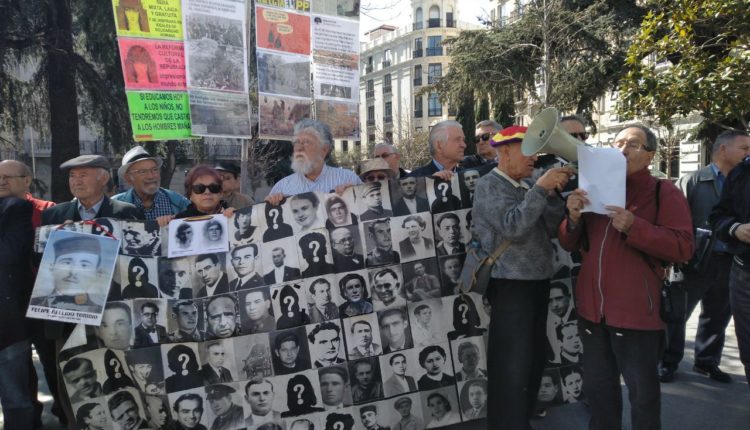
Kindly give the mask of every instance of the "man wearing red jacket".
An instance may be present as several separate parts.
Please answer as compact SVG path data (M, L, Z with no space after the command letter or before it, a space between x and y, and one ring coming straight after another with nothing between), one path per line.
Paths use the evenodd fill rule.
M627 160L626 208L607 206L608 215L581 212L587 201L585 190L577 189L568 197L567 208L570 215L559 225L560 244L569 251L580 250L584 256L576 287L576 307L579 317L579 329L585 352L584 373L584 394L589 400L591 415L590 430L622 428L622 401L620 387L620 374L628 387L631 404L632 425L634 429L660 429L660 384L657 370L664 343L664 324L660 317L660 291L663 275L662 262L684 262L691 258L693 251L693 234L689 206L684 196L670 181L663 181L660 187L658 207L656 201L657 179L651 176L648 168L657 150L657 138L651 130L641 125L631 125L619 132L611 146L620 150Z

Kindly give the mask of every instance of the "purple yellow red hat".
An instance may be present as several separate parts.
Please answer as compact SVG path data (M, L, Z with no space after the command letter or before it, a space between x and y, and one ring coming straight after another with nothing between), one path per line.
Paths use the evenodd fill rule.
M491 138L490 143L491 146L494 147L518 142L519 143L523 141L527 127L521 126L510 126L501 130Z

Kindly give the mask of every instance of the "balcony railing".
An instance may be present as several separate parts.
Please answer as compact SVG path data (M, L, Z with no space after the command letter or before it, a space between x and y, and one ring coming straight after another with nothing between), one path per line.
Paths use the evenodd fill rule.
M414 111L414 115L416 118L420 118L423 117L423 110L416 110Z
M390 85L386 85L388 86L383 86L383 94L390 94L392 91L392 86Z
M441 19L437 18L430 18L432 19L428 19L427 24L428 28L436 28L441 27Z
M456 24L456 21L452 19L447 19L446 22L446 27L453 28L455 28Z
M387 123L392 123L392 116L385 116L384 118L384 122Z
M382 68L386 68L391 66L391 61L389 60L387 60L382 62Z
M367 90L366 93L366 98L373 98L374 96L375 91L373 90Z
M426 55L429 56L442 56L443 54L443 47L435 47L429 48L430 47L426 48Z
M372 73L373 71L373 65L369 64L367 66L366 64L365 71L367 73Z
M420 77L418 78L414 78L413 80L413 84L416 88L416 86L421 86L422 84L422 78Z
M419 30L423 28L423 22L421 21L416 21L418 22L414 22L413 27L414 30Z
M442 76L428 76L428 84L432 85L433 84L438 83Z
M413 50L413 58L418 58L423 56L423 50L424 49L421 48Z
M375 124L375 119L367 119L367 125L370 126L374 126Z

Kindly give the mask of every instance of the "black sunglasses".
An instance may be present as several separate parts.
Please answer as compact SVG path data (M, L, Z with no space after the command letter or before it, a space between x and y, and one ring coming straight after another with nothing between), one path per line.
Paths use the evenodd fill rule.
M192 185L191 189L194 194L203 194L207 190L213 194L219 194L222 190L222 186L213 182L212 184L208 185L200 184L196 184Z
M474 137L474 143L479 143L480 140L482 140L486 141L490 140L491 134L492 133L487 133L477 136Z
M577 133L568 133L571 135L576 138L581 139L579 140L584 140L588 139L589 135L589 133L585 132L579 132Z

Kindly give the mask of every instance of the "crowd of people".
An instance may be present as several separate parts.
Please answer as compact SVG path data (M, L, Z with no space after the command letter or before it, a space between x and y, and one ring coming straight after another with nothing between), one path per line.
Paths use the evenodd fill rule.
M445 181L460 173L470 189L474 215L466 220L476 246L489 255L508 242L507 250L495 261L485 297L491 308L487 370L476 368L477 346L467 342L458 353L467 375L482 373L487 380L466 388L467 403L476 404L475 416L486 416L489 429L529 429L529 419L541 413L537 400L558 395L544 370L550 326L575 345L555 358L576 362L583 346L583 393L588 402L591 429L619 429L622 421L621 376L629 389L633 429L660 429L660 383L672 382L685 347L685 322L665 325L660 316L661 290L668 265L682 265L690 311L702 302L693 369L721 383L732 379L719 368L727 323L734 316L741 361L750 382L750 204L750 136L744 131L725 131L713 142L711 164L678 180L676 185L652 176L649 168L658 149L658 140L649 128L639 124L625 126L610 145L621 151L627 162L625 207L608 206L606 215L583 211L588 201L586 190L565 188L576 171L569 167L538 168L536 155L525 156L520 149L527 128L519 126L503 128L493 121L480 121L475 130L476 155L464 155L467 137L460 123L448 119L433 126L429 135L430 162L409 172L402 167L397 146L381 142L358 173L326 164L334 143L329 127L319 121L305 119L295 124L291 174L277 182L265 200L273 208L292 196L294 216L304 218L305 208L319 204L314 192L343 192L350 186L362 184L369 210L359 215L362 220L409 215L401 226L409 236L397 244L402 257L430 250L454 255L461 246L459 220L448 211L437 219L441 242L421 236L426 222L416 214L430 210L427 200L415 195L410 177L431 177ZM230 163L196 166L187 173L182 194L159 186L162 161L137 145L125 154L117 173L131 188L110 198L106 192L112 169L106 157L84 154L59 166L67 174L73 200L56 204L33 197L29 191L33 176L28 166L13 160L0 161L0 399L7 429L39 428L42 406L37 397L39 379L32 362L31 347L35 348L54 399L53 413L72 429L105 411L72 411L56 361L73 325L24 318L40 258L32 251L35 227L108 217L129 220L154 220L164 227L173 219L213 214L231 215L255 201L239 191L239 168ZM361 269L365 261L399 258L390 239L390 225L367 224L375 246L365 255L351 252L351 232L344 227L352 218L343 201L327 200L335 265ZM552 240L556 239L566 251L579 253L582 261L574 289L575 311L568 291L549 285L555 271ZM310 295L322 298L310 316L318 321L353 310L330 306L330 285L310 285ZM439 298L440 283L416 263L414 280L405 293ZM695 229L714 231L707 262L699 267L688 263L693 259ZM387 333L388 344L349 345L365 357L369 348L396 350L421 340L399 337L395 328ZM401 179L402 198L391 210L382 206L380 180ZM456 422L448 400L436 392L427 401L436 412L436 426ZM438 369L437 379L454 377L438 371L447 351L436 345L420 352L420 366ZM408 379L396 372L384 386L365 384L364 390L389 390L393 384L429 386L436 378ZM394 406L403 416L401 428L422 428L424 424L410 413L410 399L399 399ZM583 120L565 116L560 123L574 137L584 142L588 137ZM382 313L379 327L402 327L408 318L401 312ZM174 408L177 413L202 410L202 399L185 395ZM243 394L249 399L273 389L268 381L249 382ZM58 291L49 300L84 303L90 298ZM360 408L362 424L378 423L376 406ZM125 411L133 399L112 397L110 410ZM279 256L280 270L265 275L286 278L283 247L272 251ZM244 255L258 256L257 246L234 249L239 266ZM85 385L86 363L67 363L68 373L79 373ZM385 270L375 276L375 288L386 288L392 274ZM361 322L346 329L365 338L370 323ZM241 412L223 415L229 422L244 426ZM313 344L328 333L338 339L338 330L309 334ZM166 405L146 405L158 419ZM580 374L569 375L576 391L580 395ZM209 400L227 398L230 393L208 392ZM144 308L144 329L156 315ZM351 374L365 373L367 361L361 361ZM404 365L396 354L389 363L395 370ZM570 316L578 318L577 333L571 332ZM209 377L222 381L221 364ZM296 340L278 337L278 348ZM356 294L346 281L341 294ZM175 287L181 268L173 267ZM457 197L447 194L442 198L448 204ZM150 335L143 331L142 341L148 343ZM456 282L462 264L457 259ZM251 276L236 282L255 282ZM347 377L331 373L331 380ZM548 308L556 317L548 321Z

